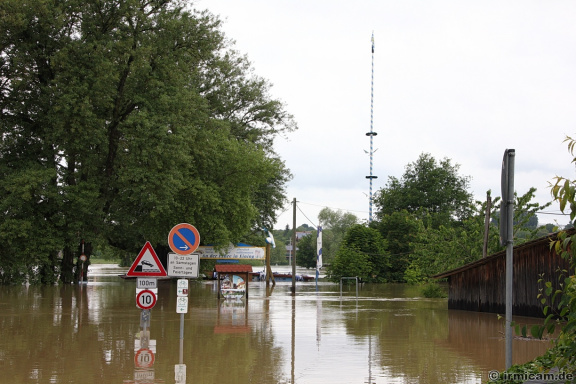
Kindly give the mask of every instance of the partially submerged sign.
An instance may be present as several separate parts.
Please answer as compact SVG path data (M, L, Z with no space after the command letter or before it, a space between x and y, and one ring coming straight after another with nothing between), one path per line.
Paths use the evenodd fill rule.
M254 259L252 260L261 259L265 259L265 247L257 247L241 244L239 245L230 247L221 253L212 246L201 246L197 248L196 253L198 253L201 259Z

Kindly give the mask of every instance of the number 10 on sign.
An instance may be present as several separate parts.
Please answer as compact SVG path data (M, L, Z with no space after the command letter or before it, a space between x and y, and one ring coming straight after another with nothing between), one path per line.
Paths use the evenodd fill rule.
M157 297L156 299L156 295L153 291L149 290L142 290L137 294L136 298L137 306L142 309L144 309L144 310L153 308L156 303Z

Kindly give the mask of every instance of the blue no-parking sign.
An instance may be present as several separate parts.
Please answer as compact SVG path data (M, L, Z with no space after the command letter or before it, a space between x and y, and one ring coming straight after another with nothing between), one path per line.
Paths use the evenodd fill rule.
M200 243L200 236L198 231L193 225L186 223L180 223L172 228L168 236L168 243L172 251L181 255L187 255L192 253L196 250Z

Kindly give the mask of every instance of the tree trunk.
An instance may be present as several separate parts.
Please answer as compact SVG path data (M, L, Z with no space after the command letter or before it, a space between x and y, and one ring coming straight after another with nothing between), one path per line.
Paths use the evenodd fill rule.
M73 283L74 277L74 264L73 257L74 259L74 254L70 248L66 247L63 251L63 256L61 264L61 268L60 281L65 284L69 284Z
M57 280L57 252L51 252L46 263L42 264L40 268L40 280L41 284L46 285L54 284Z

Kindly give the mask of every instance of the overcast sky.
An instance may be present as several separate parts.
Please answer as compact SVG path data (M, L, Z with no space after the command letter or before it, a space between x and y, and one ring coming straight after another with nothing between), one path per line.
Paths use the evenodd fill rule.
M417 160L420 154L429 153L439 160L446 157L460 166L460 175L472 177L471 191L477 199L484 200L488 189L493 197L500 196L500 175L503 153L506 148L515 148L515 190L522 195L532 186L537 188L537 201L543 203L550 200L549 184L557 174L574 179L574 168L564 138L576 134L576 1L356 0L200 0L195 3L197 9L208 9L224 21L223 32L236 42L236 49L248 56L257 74L272 82L272 96L283 101L298 123L300 130L277 142L276 149L294 176L287 189L289 199L298 201L297 224L317 225L317 213L324 207L353 213L362 220L368 220L369 195L369 147L371 88L371 34L375 35L373 131L377 132L374 142L373 193L385 186L389 176L401 178L406 165ZM540 224L556 222L567 224L568 218L551 214L560 212L555 203L540 218ZM292 208L288 205L274 229L292 226Z

